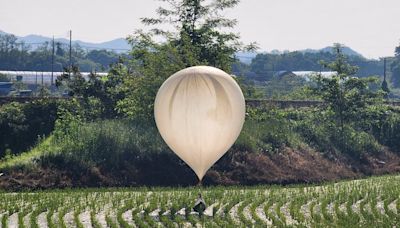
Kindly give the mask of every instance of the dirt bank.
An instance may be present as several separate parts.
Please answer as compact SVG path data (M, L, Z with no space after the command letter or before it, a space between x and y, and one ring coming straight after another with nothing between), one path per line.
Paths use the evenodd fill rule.
M206 185L232 185L281 184L304 183L314 183L344 179L350 179L373 175L400 173L400 156L387 150L379 154L364 154L359 157L349 157L342 155L324 155L309 149L300 149L282 148L279 153L271 154L242 152L238 151L228 153L209 170L203 182ZM0 188L6 190L40 189L59 188L82 187L139 186L187 186L197 184L197 179L193 172L181 161L171 154L160 154L157 158L150 161L126 161L117 169L107 169L103 167L87 167L75 162L69 162L63 161L56 164L40 164L27 168L22 168L6 170L0 178Z

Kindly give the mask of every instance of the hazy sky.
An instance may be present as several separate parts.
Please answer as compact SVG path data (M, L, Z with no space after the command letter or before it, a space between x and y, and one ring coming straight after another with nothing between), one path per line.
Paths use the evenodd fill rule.
M260 51L283 50L296 50L308 48L321 48L336 42L342 43L354 49L367 57L376 57L393 55L394 49L400 42L400 0L242 0L239 6L227 12L227 16L236 18L240 21L234 31L240 33L244 42L256 41L261 47ZM144 27L140 24L139 18L154 15L159 2L154 0L12 0L0 0L0 30L21 36L31 34L38 34L48 36L65 37L70 28L73 32L73 39L79 39L84 41L97 42L105 41L129 35L136 29Z

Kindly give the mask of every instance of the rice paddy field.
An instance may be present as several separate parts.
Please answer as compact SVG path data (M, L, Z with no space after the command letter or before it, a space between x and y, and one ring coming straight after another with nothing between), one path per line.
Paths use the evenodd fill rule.
M301 186L297 185L284 187L279 186L235 187L183 188L153 188L97 189L57 190L38 192L28 192L14 193L6 192L0 193L0 215L1 227L400 227L400 175L394 176L373 177L367 179L325 184L318 186L309 185ZM191 209L200 190L207 205L204 215L200 216Z

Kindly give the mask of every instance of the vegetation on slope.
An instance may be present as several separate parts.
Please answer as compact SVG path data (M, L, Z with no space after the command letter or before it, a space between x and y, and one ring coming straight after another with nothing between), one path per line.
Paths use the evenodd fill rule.
M26 151L38 141L38 139L43 138L50 134L53 130L55 121L57 118L57 113L58 105L56 101L48 101L45 99L23 104L14 102L0 106L0 158L20 153Z
M386 106L379 107L374 106L367 114L376 118L373 123L361 121L356 123L347 123L342 127L335 124L335 120L330 117L331 113L326 111L322 112L319 108L308 108L301 110L283 110L270 107L263 109L248 109L248 115L243 131L235 144L228 152L213 168L205 178L205 184L246 184L312 182L337 179L345 177L350 178L365 175L400 172L400 159L398 148L399 136L397 128L400 124L400 111ZM29 152L3 160L0 164L0 171L5 174L0 180L2 187L18 189L27 187L31 188L87 186L190 185L196 182L196 177L189 167L178 158L164 143L158 133L155 125L127 119L86 122L65 110L56 123L56 128L52 135ZM32 173L44 174L36 176ZM16 179L20 182L12 182Z

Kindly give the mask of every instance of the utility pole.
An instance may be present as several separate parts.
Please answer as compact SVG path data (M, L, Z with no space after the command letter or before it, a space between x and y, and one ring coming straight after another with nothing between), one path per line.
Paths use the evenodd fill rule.
M35 75L36 75L35 80L35 95L37 95L38 91L37 93L38 89L38 73L36 70Z
M386 80L386 72L387 72L386 68L387 58L382 59L384 60L384 78L381 86L382 90L386 93L384 97L385 97L386 100L389 96L390 90L388 84Z
M70 70L72 70L72 30L70 30L70 43L69 56L70 66Z
M54 74L54 62L55 46L54 37L53 35L52 46L52 58L51 62L52 60L51 67L51 86L53 86Z
M387 59L385 56L384 61L384 81L386 81L386 69Z

